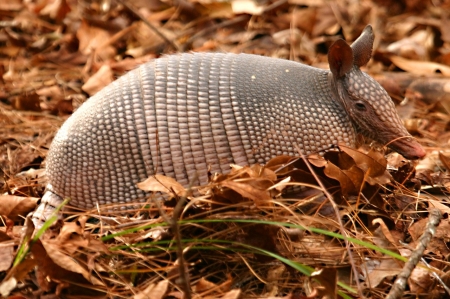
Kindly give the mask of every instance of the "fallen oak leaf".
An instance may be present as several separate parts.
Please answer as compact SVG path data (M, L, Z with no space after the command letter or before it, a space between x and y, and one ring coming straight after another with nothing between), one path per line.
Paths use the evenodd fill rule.
M337 166L330 162L325 165L324 174L336 180L340 183L341 189L342 194L346 195L351 194L357 194L359 193L364 180L364 172L359 168L355 165L350 168L351 169L345 170L341 169Z
M85 268L71 256L60 250L59 246L43 240L42 245L51 261L62 269L69 272L80 274L88 281L95 285L104 286L103 282L92 275L92 273ZM54 278L59 279L55 276Z
M413 74L420 75L431 75L435 74L439 72L443 74L444 76L449 77L450 75L450 67L446 66L446 65L433 62L425 61L419 61L406 59L398 56L391 56L390 59L396 66L404 70Z
M366 173L366 177L375 179L377 177L381 177L386 179L380 180L385 183L390 182L391 177L387 170L387 161L382 154L371 149L369 151L365 152L351 148L347 146L341 144L339 146L342 151L348 155L355 161L356 165L360 168ZM371 184L375 183L373 180L368 179L367 181ZM376 183L380 183L382 182L378 182L376 179Z
M18 221L21 217L19 216L25 216L36 208L39 198L29 197L23 197L11 195L0 195L0 210L2 215L4 215L13 221Z
M235 182L235 181L226 180L220 183L220 187L226 187L238 193L243 197L254 201L256 205L266 205L273 199L269 195L268 190L261 190L254 187L249 184Z
M92 252L99 253L97 252L107 253L109 252L108 248L100 241L94 238L92 238L88 232L85 232L85 224L89 217L81 216L76 221L70 222L65 222L58 236L54 239L48 240L48 241L57 246L65 252L73 254L81 249L79 248L84 248Z
M134 295L133 299L144 299L148 298L157 299L162 299L166 293L169 285L169 281L167 280L162 280L157 283L152 283L148 285L145 289Z
M187 190L179 183L174 179L160 174L156 174L148 178L144 181L137 184L137 187L144 191L161 192L172 195L174 197L181 196L179 197L187 196Z

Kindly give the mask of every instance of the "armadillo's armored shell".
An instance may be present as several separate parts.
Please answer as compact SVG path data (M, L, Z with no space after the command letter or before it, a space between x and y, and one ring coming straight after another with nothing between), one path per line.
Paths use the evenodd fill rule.
M329 86L328 71L316 69L294 62L243 54L202 53L168 56L143 65L117 80L90 99L68 119L56 136L49 152L47 162L47 174L54 193L71 198L71 205L87 208L93 207L97 203L127 202L144 197L145 193L136 188L136 184L154 173L162 173L175 178L182 184L188 184L196 171L201 183L206 183L208 166L214 172L227 172L231 163L241 164L262 163L279 154L296 155L295 142L305 154L326 150L341 141L351 146L354 142L354 130L347 114L334 96Z

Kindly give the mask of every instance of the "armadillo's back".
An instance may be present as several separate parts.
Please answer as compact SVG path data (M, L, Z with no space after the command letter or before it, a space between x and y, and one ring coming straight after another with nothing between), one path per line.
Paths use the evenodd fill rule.
M295 155L297 151L292 144L297 143L304 153L322 151L341 141L353 145L353 127L347 115L335 100L329 87L328 73L293 62L250 55L217 54L187 54L168 56L144 65L117 80L90 99L77 110L62 127L55 138L47 157L47 173L54 192L64 197L70 197L72 205L89 208L98 203L128 202L145 196L143 192L136 188L136 183L155 173L162 173L175 178L182 184L188 184L197 172L201 184L207 183L208 167L213 172L227 172L231 163L241 164L264 163L276 155L285 154Z
M82 207L92 207L96 201L102 203L123 202L144 196L143 192L137 189L132 182L139 181L148 175L146 164L150 162L144 160L149 143L147 139L142 94L150 92L143 89L139 71L133 71L117 80L91 98L78 109L63 125L54 139L47 156L46 171L51 187L56 194L72 200L71 204Z

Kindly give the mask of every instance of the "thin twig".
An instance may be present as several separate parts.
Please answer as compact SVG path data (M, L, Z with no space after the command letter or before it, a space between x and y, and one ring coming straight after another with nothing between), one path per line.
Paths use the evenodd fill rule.
M442 216L440 210L436 209L432 209L429 214L429 220L427 224L423 234L419 239L415 250L411 254L410 258L408 260L405 264L402 270L398 275L386 299L394 299L401 298L406 287L407 281L411 274L414 269L422 257L425 250L427 246L436 232L436 229L440 222Z
M168 38L157 28L148 21L133 5L126 0L116 0L123 5L136 16L142 20L146 25L160 37L168 44L174 49L179 52L181 50L180 49L173 41Z
M182 51L186 51L189 46L198 38L202 36L206 35L220 28L222 28L227 27L246 20L250 18L250 16L248 15L243 15L236 17L233 19L225 21L209 27L205 28L205 29L198 32L189 38L182 47ZM280 6L288 2L288 0L279 0L275 2L264 8L263 13L263 14L275 9Z
M190 286L190 278L187 270L183 252L183 245L181 241L181 234L179 224L178 222L183 210L184 205L187 200L186 194L185 196L180 197L174 209L172 218L169 218L162 208L158 199L154 200L162 218L169 224L171 228L174 235L177 246L177 254L179 265L179 273L180 277L179 279L181 287L185 294L184 299L191 299L192 297ZM196 172L194 177L189 184L187 190L189 194L192 189L193 184L198 180L198 176ZM172 193L176 194L175 192Z
M322 189L322 191L325 195L331 204L335 212L337 221L339 225L341 233L344 237L347 237L347 233L346 232L340 216L338 206L334 201L330 193L326 189L326 188L318 177L317 175L306 158L297 144L295 144L296 149L307 166L309 170L314 177L317 182ZM350 248L350 243L347 238L344 238L344 240L352 269L355 277L354 281L355 280L358 290L360 298L364 298L362 292L362 288L360 284L358 279L359 275L353 255Z
M184 299L191 299L190 284L190 279L189 274L186 268L183 251L183 245L181 241L181 234L179 225L178 221L183 209L185 203L187 199L186 196L182 196L179 200L174 209L173 214L172 220L170 224L174 234L177 246L177 254L179 263L179 267L180 283L185 293Z
M249 16L247 15L242 15L233 19L222 22L212 26L206 28L198 32L192 36L182 45L181 50L183 52L185 52L190 45L198 38L202 36L206 35L220 28L230 26L243 21L249 18Z

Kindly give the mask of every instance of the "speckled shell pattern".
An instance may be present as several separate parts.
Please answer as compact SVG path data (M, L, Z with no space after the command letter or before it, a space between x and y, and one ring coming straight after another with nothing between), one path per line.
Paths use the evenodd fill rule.
M347 76L348 79L343 81L345 84L345 88L349 95L353 100L364 99L371 99L370 101L366 101L366 103L372 106L373 110L381 121L383 123L389 124L389 130L395 132L395 136L410 136L397 113L394 103L384 88L381 87L378 82L355 66L352 71ZM367 128L362 134L368 137L373 137L377 134L384 133L382 132L374 132L373 128ZM362 128L364 127L364 120L355 119Z
M156 172L172 177L187 186L197 173L198 181L193 184L205 184L208 180L208 172L228 172L232 163L242 165L267 162L271 158L278 155L297 155L296 143L305 154L324 151L340 142L353 146L355 135L353 126L347 114L331 91L328 77L330 72L290 61L245 54L198 53L167 56L145 64L118 79L84 103L66 122L57 134L51 146L47 159L47 174L52 191L62 197L72 199L70 204L82 208L93 208L95 204L124 203L144 198L146 194L135 186Z

